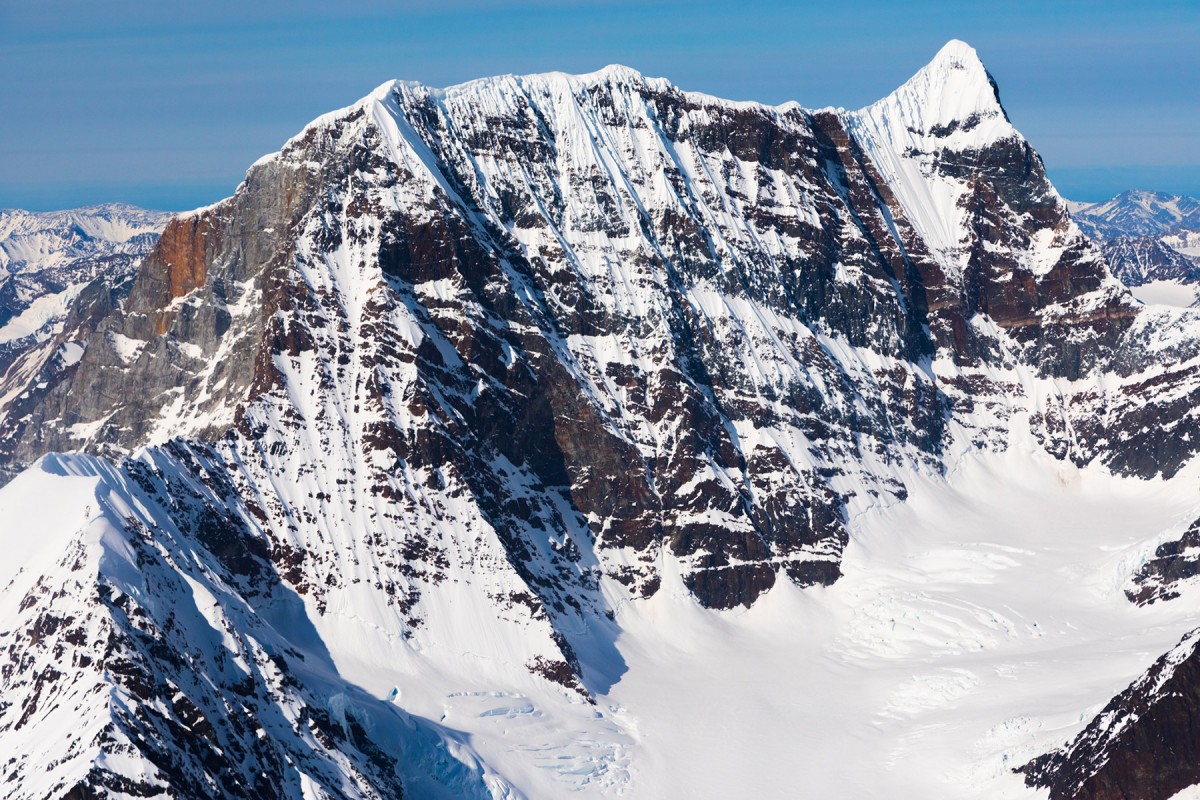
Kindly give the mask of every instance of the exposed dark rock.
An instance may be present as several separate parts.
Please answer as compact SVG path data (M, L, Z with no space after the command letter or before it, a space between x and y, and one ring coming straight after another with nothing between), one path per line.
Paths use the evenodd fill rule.
M1172 248L1158 236L1138 237L1120 237L1101 241L1102 250L1115 276L1128 286L1140 286L1151 281L1172 281L1182 283L1200 283L1200 262Z
M1200 656L1196 649L1200 631L1193 631L1117 697L1071 742L1062 749L1042 756L1021 768L1029 786L1049 788L1051 800L1168 800L1185 788L1200 783Z
M1127 588L1125 592L1130 601L1142 606L1161 600L1170 600L1179 596L1179 588L1200 574L1200 520L1196 520L1179 539L1165 542L1156 549L1154 557L1141 566L1132 578L1133 586Z

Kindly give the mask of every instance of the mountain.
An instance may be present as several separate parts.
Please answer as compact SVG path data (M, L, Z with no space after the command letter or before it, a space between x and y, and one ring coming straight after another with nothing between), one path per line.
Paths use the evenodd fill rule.
M1193 732L1197 723L1197 698L1200 691L1200 653L1196 652L1200 630L1192 631L1111 702L1067 747L1033 761L1024 768L1032 785L1049 787L1052 800L1071 798L1177 797L1186 789L1200 783L1197 742Z
M1189 230L1183 229L1162 237L1162 242L1174 250L1195 260L1200 258L1200 230Z
M20 393L37 394L39 384L48 383L50 376L72 365L82 352L79 342L59 337L66 326L75 328L85 323L80 317L67 322L72 313L94 314L107 303L111 304L129 287L138 261L150 252L170 215L118 203L71 210L39 213L20 210L0 210L0 395L9 406ZM12 476L0 467L0 474Z
M1105 202L1097 203L1072 202L1067 205L1083 231L1093 238L1108 239L1168 234L1180 229L1195 230L1200 229L1200 200L1191 197L1140 190L1128 190Z
M1200 263L1166 243L1167 237L1143 236L1139 237L1121 237L1101 242L1101 249L1113 270L1113 274L1131 288L1141 286L1157 281L1170 281L1178 283L1200 283Z
M33 335L74 297L73 291L99 276L132 271L134 263L151 251L170 214L119 204L109 204L87 208L43 213L0 209L0 338L7 343Z
M70 264L80 259L125 254L139 255L148 252L170 215L165 212L148 210L121 203L110 203L85 208L48 212L31 212L18 209L0 209L0 268L10 275L41 271Z
M1190 197L1133 190L1123 193L1104 203L1067 203L1077 223L1101 248L1115 276L1133 290L1134 295L1144 302L1189 307L1196 304L1200 290L1200 252L1190 252L1186 238L1200 231L1200 201Z
M45 348L73 345L71 362L13 385L0 402L0 458L15 477L0 492L0 536L11 556L0 576L0 780L11 797L556 797L568 792L652 797L794 795L798 773L816 795L1028 796L1017 768L1083 729L1089 715L1200 621L1184 602L1130 603L1140 567L1196 516L1200 319L1194 311L1140 305L1111 274L1003 109L996 84L968 45L952 41L895 93L860 111L736 103L686 91L620 66L585 75L501 76L443 89L390 81L354 105L321 117L252 168L232 198L170 220L126 290L77 297Z
M1200 260L1194 255L1183 252L1174 244L1183 242L1185 237L1200 235L1189 231L1179 231L1173 234L1130 237L1120 237L1099 242L1099 246L1115 277L1125 283L1136 298L1144 303L1157 305L1162 304L1186 308L1196 306L1200 299Z

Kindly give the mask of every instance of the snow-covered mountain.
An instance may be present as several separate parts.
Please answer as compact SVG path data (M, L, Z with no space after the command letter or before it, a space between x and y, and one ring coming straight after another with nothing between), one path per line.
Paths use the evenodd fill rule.
M1108 239L1168 234L1179 229L1200 230L1200 201L1192 197L1140 190L1127 190L1107 201L1098 203L1068 202L1069 209L1085 233L1097 239Z
M1200 283L1200 263L1171 246L1167 240L1179 236L1175 234L1170 236L1119 237L1101 242L1101 248L1115 275L1132 288L1159 281L1172 281L1178 283Z
M953 41L896 93L858 112L723 101L617 66L587 75L501 76L442 90L396 81L314 123L251 168L233 198L171 220L125 294L77 298L47 347L75 346L73 361L10 389L0 403L0 459L23 472L0 491L0 537L11 556L0 573L0 780L11 797L396 797L558 797L567 792L625 797L794 796L798 773L817 796L1031 797L1017 768L1059 747L1200 618L1177 600L1136 605L1157 551L1200 515L1194 487L1200 438L1200 314L1139 304L1111 274L1001 106L996 85L969 46ZM1090 760L1085 770L1117 783L1147 761ZM1073 768L1043 758L1027 779L1057 788Z
M170 215L165 212L148 210L125 204L111 203L84 208L49 212L32 212L16 209L0 209L0 268L9 275L40 271L69 264L82 258L92 258L117 254L144 254L154 242Z
M1099 244L1115 276L1129 287L1138 299L1150 304L1164 304L1185 307L1195 306L1200 294L1200 251L1188 237L1200 237L1200 201L1190 197L1134 190L1129 190L1103 203L1068 202L1071 213L1083 231Z
M0 208L0 341L12 342L42 330L44 322L55 317L55 309L65 309L74 295L70 290L85 284L102 274L112 274L129 269L141 257L149 253L170 215L121 204L108 204L94 207L52 212L33 212Z
M0 210L0 395L7 406L20 393L38 394L40 384L48 383L48 376L70 366L82 354L82 346L72 339L59 340L71 314L95 315L129 288L137 262L149 253L170 215L118 203L71 210L39 213L20 210ZM85 323L78 317L69 324L73 329ZM12 476L6 468L0 466L0 475Z

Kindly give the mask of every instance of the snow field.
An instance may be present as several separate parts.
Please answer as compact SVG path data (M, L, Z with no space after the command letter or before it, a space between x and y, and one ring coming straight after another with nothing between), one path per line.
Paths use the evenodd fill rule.
M1064 464L1026 444L1003 454L965 456L946 477L908 473L909 500L889 507L856 506L841 580L832 587L801 590L783 580L750 610L716 612L700 608L666 563L664 588L651 599L625 602L617 612L622 675L594 705L525 674L520 665L464 653L455 661L416 651L395 636L353 625L336 615L314 621L344 675L382 697L398 690L394 703L461 736L516 797L617 796L636 798L828 797L1035 798L1011 769L1071 738L1113 696L1200 621L1188 598L1138 609L1123 596L1123 585L1159 540L1184 529L1200 512L1194 489L1200 470L1194 464L1170 481L1138 481ZM488 637L486 613L472 635Z

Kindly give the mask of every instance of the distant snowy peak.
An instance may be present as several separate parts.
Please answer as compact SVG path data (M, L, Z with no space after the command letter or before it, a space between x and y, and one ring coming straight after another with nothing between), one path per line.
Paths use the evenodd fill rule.
M1125 191L1109 200L1100 203L1070 202L1068 206L1079 225L1089 236L1106 239L1124 237L1168 234L1181 230L1200 230L1200 200L1193 197L1133 189Z
M1191 197L1138 190L1128 190L1103 203L1067 202L1070 213L1082 231L1100 246L1114 276L1131 288L1138 299L1149 304L1177 305L1186 307L1194 305L1200 280L1200 200Z
M149 210L125 204L112 203L82 208L48 212L32 212L19 209L0 209L0 268L10 274L60 266L78 258L119 253L146 252L171 216L169 212Z

